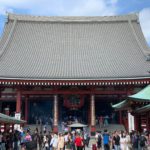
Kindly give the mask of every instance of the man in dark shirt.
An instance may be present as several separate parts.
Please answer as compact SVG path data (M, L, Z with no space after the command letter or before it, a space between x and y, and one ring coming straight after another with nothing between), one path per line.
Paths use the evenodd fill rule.
M132 136L132 146L133 150L138 150L139 146L139 137L137 133L135 131Z
M120 150L120 137L117 131L115 131L115 134L113 138L115 150Z

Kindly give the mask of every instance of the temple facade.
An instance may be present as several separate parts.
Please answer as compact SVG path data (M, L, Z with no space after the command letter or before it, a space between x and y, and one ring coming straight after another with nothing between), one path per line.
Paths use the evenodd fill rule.
M137 92L150 83L150 50L147 45L140 26L138 16L134 14L122 16L90 17L56 17L34 16L12 14L8 14L4 30L0 43L0 112L4 112L8 114L14 113L19 115L28 122L32 121L34 116L38 116L40 111L44 114L43 112L53 118L53 131L58 133L58 126L65 116L69 115L81 117L82 121L90 126L91 132L95 133L95 121L97 116L111 114L111 104L115 104L128 96ZM123 111L119 111L117 119L122 123Z

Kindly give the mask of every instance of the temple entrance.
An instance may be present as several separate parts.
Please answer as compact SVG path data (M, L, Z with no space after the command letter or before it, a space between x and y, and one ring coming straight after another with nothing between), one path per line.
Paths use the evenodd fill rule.
M64 122L68 122L70 124L74 122L78 122L87 124L87 114L86 116L87 111L84 107L80 109L72 110L73 109L68 109L64 107L63 110L62 119Z
M32 124L42 123L43 124L52 124L52 120L53 116L52 112L53 110L53 98L39 97L41 98L34 98L30 100L29 109L30 113L29 118L29 123Z
M115 97L110 97L106 96L108 97L96 97L95 105L96 115L96 124L98 124L98 120L99 120L101 116L103 119L103 123L110 124L115 124L119 122L119 117L118 112L114 111L114 109L112 107L112 102L116 101L115 100Z
M67 95L69 96L65 96L63 101L62 108L62 121L67 122L70 124L70 123L77 122L83 123L87 124L88 120L87 112L88 110L88 106L86 102L85 104L85 100L86 100L84 96L78 95Z

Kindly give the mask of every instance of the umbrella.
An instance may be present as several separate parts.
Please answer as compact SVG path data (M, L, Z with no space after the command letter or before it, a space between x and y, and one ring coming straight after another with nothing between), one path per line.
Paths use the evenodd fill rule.
M26 123L26 121L17 119L14 117L13 117L0 113L0 122L2 123L6 123L10 124L8 123L13 124L21 124Z

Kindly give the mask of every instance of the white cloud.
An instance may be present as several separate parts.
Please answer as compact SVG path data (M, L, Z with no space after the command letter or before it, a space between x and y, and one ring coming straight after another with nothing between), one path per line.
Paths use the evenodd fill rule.
M112 2L112 0L111 1L109 0L84 0L84 1L75 7L70 11L71 15L78 15L76 16L80 15L84 16L84 15L88 16L87 15L91 16L92 15L101 16L108 15L112 15L116 14L116 8L118 8L114 6L118 3L117 2L116 0Z
M9 9L23 9L27 11L32 14L43 15L74 15L78 16L83 15L111 15L116 14L116 9L115 5L117 4L118 0L75 0L77 1L72 0L66 1L68 0L0 0L0 13L3 14Z
M140 22L142 29L142 30L147 41L150 46L150 8L146 8L144 9L140 12L139 19L140 17Z

